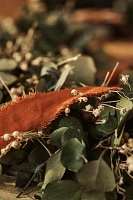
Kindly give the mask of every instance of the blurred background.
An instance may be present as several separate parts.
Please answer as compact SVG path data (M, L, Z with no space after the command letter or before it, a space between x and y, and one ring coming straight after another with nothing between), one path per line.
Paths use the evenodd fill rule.
M97 79L99 80L104 77L108 70L112 70L117 61L120 63L116 76L125 70L132 70L133 64L133 0L56 0L5 0L7 1L0 0L0 22L1 30L0 35L1 57L13 57L14 51L21 52L31 52L35 59L38 56L56 57L59 61L61 56L68 57L80 53L93 57L98 73L97 74ZM22 45L22 40L18 49L9 51L11 45L13 45L17 37L27 35L31 28L33 32L28 44ZM112 84L117 84L117 78L114 77ZM31 42L32 38L34 41ZM4 48L8 48L8 50Z

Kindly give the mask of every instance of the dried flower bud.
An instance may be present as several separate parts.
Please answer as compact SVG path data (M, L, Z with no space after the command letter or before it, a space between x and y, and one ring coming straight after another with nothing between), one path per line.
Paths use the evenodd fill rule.
M133 138L129 138L127 144L129 148L133 148Z
M121 74L121 79L120 79L123 84L127 84L128 82L129 75L125 75Z
M26 61L30 61L31 60L33 56L31 52L27 52L25 55L25 57Z
M20 62L22 59L22 57L20 53L18 52L14 52L13 54L13 58L18 62Z
M129 164L133 163L133 156L131 156L127 158L126 163Z
M11 91L10 89L11 94L17 94L17 88L13 88L15 87L11 88Z
M99 109L93 109L93 111L92 112L95 117L96 117L100 116L101 112Z
M28 70L28 66L27 62L21 62L20 65L19 65L21 70L26 71Z
M128 173L129 173L133 172L133 163L130 163L128 166Z
M98 108L98 110L103 111L104 110L104 106L103 105L99 105Z
M86 97L79 97L78 100L81 104L82 100L83 102L87 102L88 100L88 98Z
M11 135L9 134L5 134L4 133L3 138L5 141L9 141L11 139Z
M86 112L87 111L91 111L93 108L93 106L89 104L86 106L85 107Z
M78 94L81 98L83 95L83 93L79 92Z
M127 147L126 142L125 144L121 146L121 148L119 152L123 154L127 154L129 152L129 148Z
M121 108L120 113L122 115L126 113L126 108Z
M20 132L16 131L15 130L12 134L13 137L16 138L20 136Z
M70 112L70 108L66 107L68 108L65 108L65 113L67 117Z
M79 94L78 93L76 89L72 89L71 94L75 96Z
M18 141L13 141L11 145L12 148L18 149L21 145Z
M1 154L5 154L6 150L4 147L2 150L1 148Z
M123 177L121 176L118 184L121 185L124 183Z

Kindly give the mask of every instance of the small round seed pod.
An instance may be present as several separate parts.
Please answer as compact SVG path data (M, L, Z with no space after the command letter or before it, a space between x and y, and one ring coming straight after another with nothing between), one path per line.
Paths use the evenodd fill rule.
M65 108L65 113L67 117L70 112L70 108L66 107L68 108Z
M6 150L4 147L2 150L1 148L1 154L5 154Z
M133 172L133 163L130 163L128 166L128 173L129 173Z
M71 94L75 96L79 94L78 93L76 89L72 89Z
M126 163L129 164L133 163L133 156L131 156L127 158Z
M16 131L15 130L12 134L13 137L16 138L20 136L20 132Z
M129 151L129 147L127 147L126 143L123 145L122 145L120 150L118 151L123 154L127 154Z
M5 141L9 141L11 139L11 135L9 134L5 134L4 133L3 138Z
M127 144L129 148L133 148L133 138L129 138Z
M13 141L11 145L12 148L18 149L21 145L18 141Z

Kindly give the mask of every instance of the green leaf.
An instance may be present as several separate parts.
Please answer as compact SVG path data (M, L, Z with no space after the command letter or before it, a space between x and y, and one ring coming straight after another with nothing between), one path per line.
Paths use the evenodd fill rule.
M0 59L0 71L10 71L14 70L17 66L17 62L13 59L8 59L10 58L6 59L8 58L4 58Z
M20 148L21 149L12 149L5 155L1 158L0 159L0 163L8 165L13 165L18 164L23 160L26 155L24 150Z
M79 120L76 118L69 116L68 116L64 117L64 118L60 120L59 124L59 128L62 127L69 127L73 126L77 127L77 129L83 130L82 126Z
M2 173L2 165L0 163L0 176Z
M35 169L35 167L32 163L26 162L25 162L21 163L21 164L17 166L17 171L26 172L34 173Z
M73 72L74 73L69 75L67 80L72 81L74 81L78 83L80 82L85 84L88 85L94 85L95 80L96 68L93 60L92 57L89 56L85 56L83 55L81 56L75 61L71 61L70 63L73 67L74 66ZM80 41L80 42L82 41L83 43L83 37Z
M57 129L51 133L50 138L50 144L55 145L53 146L61 147L62 146L61 142L61 138L64 133L68 130L68 127L62 127L58 129Z
M62 180L61 179L63 176L65 172L65 168L62 164L60 160L61 154L61 152L59 152L55 154L50 157L47 162L45 176L44 182L45 186L49 183L56 181ZM43 187L44 189L44 186Z
M45 79L43 77L39 79L39 81L36 86L35 89L36 92L42 92L42 94L45 90L46 92L46 86Z
M104 135L108 134L115 130L117 128L118 122L117 124L117 119L114 117L107 117L105 118L106 122L107 123L101 124L96 125L98 131L104 133Z
M84 160L83 159L85 146L83 142L82 144L78 139L74 138L73 138L69 140L63 145L61 157L61 160L62 164L67 168L75 172L76 172L83 166L84 162Z
M120 108L125 108L126 109L126 113L127 112L133 108L133 106L132 101L131 101L128 99L124 97L120 99L120 100L116 105L117 108L122 109Z
M105 193L100 192L102 191L94 190L85 190L82 195L82 196L81 200L106 200L106 198L104 194Z
M31 163L36 166L37 166L43 163L48 160L49 156L49 155L45 148L41 145L40 145L36 147L30 154L28 158L30 163Z
M106 117L113 116L115 115L115 108L110 107L106 106L104 106L104 109L101 113L100 118L102 119Z
M16 187L21 188L23 188L30 180L33 174L28 172L19 172L17 173L16 182Z
M0 72L0 76L4 81L4 82L8 85L12 83L17 80L17 77L12 74L4 72ZM0 86L2 86L2 84L0 81Z
M76 199L75 198L76 194L77 195L78 190L80 190L81 185L73 181L69 180L64 180L60 181L54 182L52 184L48 184L46 187L44 191L44 195L42 196L42 200L79 200L81 199L80 196L81 198L81 193L79 193L79 197L78 195Z
M105 192L106 200L117 200L117 193L114 189L114 191L106 193Z
M68 75L73 68L72 66L68 65L68 67L64 69L59 79L56 84L54 91L55 89L55 91L60 90L66 79Z
M133 186L127 188L125 193L126 199L127 200L133 200Z
M79 182L84 187L89 190L98 190L104 193L104 192L113 191L115 187L115 179L113 173L110 168L104 160L100 158L100 159L93 161L90 162L84 165L77 173L77 178Z
M61 141L62 145L67 141L71 139L72 138L77 138L81 143L82 141L82 134L79 128L78 130L76 127L71 127L67 129L66 132L65 131L61 138Z
M120 108L125 108L126 110L126 112L122 115L120 115L120 111L115 112L117 113L117 117L119 121L118 123L118 127L116 131L115 132L114 137L112 137L112 142L111 142L114 147L118 146L120 144L121 140L122 137L124 132L125 126L125 124L131 111L133 107L133 106L132 102L128 99L123 97L124 98L121 98L119 102L116 105L117 108L122 109Z

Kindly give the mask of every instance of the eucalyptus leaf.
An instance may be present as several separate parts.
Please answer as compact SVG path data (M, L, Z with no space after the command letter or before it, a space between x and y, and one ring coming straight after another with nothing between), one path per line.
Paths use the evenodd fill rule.
M47 185L44 191L44 195L42 196L42 200L79 200L81 199L81 193L79 193L79 197L78 195L76 199L75 199L75 195L77 195L78 190L80 190L81 185L76 182L69 180L64 180L55 182L52 183Z
M0 58L0 71L10 71L14 70L17 66L17 62L13 59L6 58L2 58L1 60Z
M35 167L32 163L26 162L22 162L21 164L17 166L17 170L21 172L25 172L34 173L35 169Z
M81 143L78 139L74 138L71 139L66 142L65 143L62 148L61 161L64 166L70 170L76 172L83 166L84 162L83 158L84 154L85 147L84 143Z
M113 116L115 115L115 108L110 107L106 106L104 106L104 108L100 115L101 120L102 119L106 117Z
M56 64L53 62L48 62L50 61L43 63L43 67L41 69L40 76L44 76L44 75L48 74L50 69L56 70L57 68Z
M120 144L122 136L123 136L124 131L126 122L131 111L133 107L132 101L131 101L128 99L124 97L122 98L121 98L119 102L116 105L117 108L121 109L125 109L125 113L122 114L124 115L121 115L119 110L117 110L116 115L117 113L118 123L118 127L115 132L114 137L113 135L112 140L111 142L114 147L118 146Z
M81 56L75 61L71 61L70 63L73 67L74 65L73 73L68 76L67 80L72 81L79 82L89 85L94 85L96 70L94 62L92 58L88 56L83 56L85 55Z
M62 72L60 77L57 82L54 90L56 90L54 91L60 90L64 83L68 75L73 68L72 66L68 65L66 66L69 66L62 71L64 72Z
M84 187L89 190L98 190L104 193L109 191L113 191L115 187L115 179L113 173L110 168L105 161L101 158L100 159L93 161L90 162L84 165L77 173L77 178L80 184Z
M94 190L85 190L82 195L81 200L106 200L106 198L104 194L105 193L100 192L102 191Z
M19 172L17 173L16 182L16 187L21 188L23 188L30 180L33 174L28 172Z
M118 123L116 117L105 117L107 118L103 118L107 121L103 124L100 124L96 125L98 131L104 133L104 135L108 134L115 130L117 127Z
M122 114L124 115L120 115L120 113L118 110L117 114L117 116L119 112L119 119L120 121L125 120L126 117L128 113L132 110L133 106L133 105L132 101L124 97L120 99L120 100L116 105L117 108L121 109L125 109L125 113Z
M133 186L127 188L125 193L126 199L127 200L133 200Z
M74 126L81 130L83 130L82 126L80 122L77 118L71 116L67 116L63 118L60 120L58 127L59 125L59 129L61 127L69 127Z
M44 185L46 186L47 184L52 182L61 180L61 179L63 176L65 172L65 168L62 164L60 160L61 154L61 152L59 152L55 154L50 157L47 162L45 174ZM43 187L44 189L44 186Z
M67 127L62 127L58 129L57 129L51 133L50 138L50 144L55 145L53 146L61 147L62 146L61 142L61 138L64 133L70 128Z
M12 83L17 80L17 77L11 74L4 72L0 72L0 76L7 85L11 84ZM0 81L0 86L2 86L2 84Z
M0 163L0 176L2 173L2 165Z
M75 127L69 127L64 133L61 138L61 141L62 145L66 143L65 142L71 139L72 138L77 138L81 143L82 141L82 131L81 133L80 129L78 129Z
M35 88L35 91L38 92L42 92L46 91L46 83L44 78L43 77L41 78L40 79L38 83Z
M40 145L36 147L30 154L28 158L30 163L31 163L36 166L37 166L43 163L48 160L49 156L49 155L45 148L41 145Z
M25 158L26 154L24 150L20 148L21 149L12 149L8 152L6 153L8 154L4 155L1 159L0 157L0 163L8 165L20 164L18 163L23 162L21 161Z

